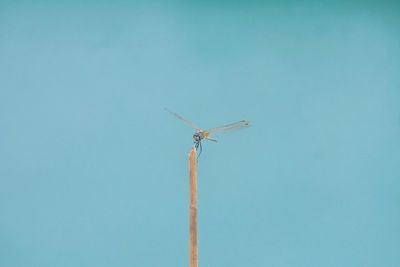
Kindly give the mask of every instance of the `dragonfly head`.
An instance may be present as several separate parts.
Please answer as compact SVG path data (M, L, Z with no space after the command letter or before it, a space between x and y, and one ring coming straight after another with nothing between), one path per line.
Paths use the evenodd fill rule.
M197 132L193 135L193 139L196 141L194 142L200 142L203 138L203 136L201 132Z

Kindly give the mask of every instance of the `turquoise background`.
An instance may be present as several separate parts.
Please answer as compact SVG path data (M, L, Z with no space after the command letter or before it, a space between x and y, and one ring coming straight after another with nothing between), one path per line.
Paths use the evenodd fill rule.
M252 121L252 128L219 137L217 143L206 142L199 163L199 266L305 266L400 266L400 8L395 2L369 2L334 4L315 2L202 1L190 2L67 1L54 3L44 1L2 2L0 6L0 267L97 266L189 266L189 192L187 155L191 147L193 130L163 110L164 105L206 128L245 119Z

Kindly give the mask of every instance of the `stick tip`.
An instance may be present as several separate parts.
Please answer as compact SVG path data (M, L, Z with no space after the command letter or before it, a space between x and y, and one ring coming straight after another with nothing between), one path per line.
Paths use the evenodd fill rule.
M193 146L189 154L189 158L193 158L191 157L197 158L197 151L195 147L196 146Z

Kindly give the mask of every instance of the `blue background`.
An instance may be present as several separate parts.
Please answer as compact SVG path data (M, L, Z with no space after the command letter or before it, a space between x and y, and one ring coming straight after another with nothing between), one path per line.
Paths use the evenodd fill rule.
M252 128L220 137L218 143L205 142L199 166L199 266L400 266L400 31L400 6L391 2L350 4L325 4L318 1L301 3L281 2L265 4L255 1L232 2L212 1L158 3L112 1L88 2L68 1L53 3L43 1L12 3L3 1L0 5L0 266L189 266L189 193L187 156L192 144L192 130L163 110L164 105L206 128L245 119L252 120Z

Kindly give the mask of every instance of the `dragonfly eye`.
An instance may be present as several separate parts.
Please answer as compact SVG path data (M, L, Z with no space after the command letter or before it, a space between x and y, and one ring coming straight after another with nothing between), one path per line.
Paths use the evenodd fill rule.
M202 138L201 137L198 133L195 133L193 136L193 138L196 142L201 141Z

